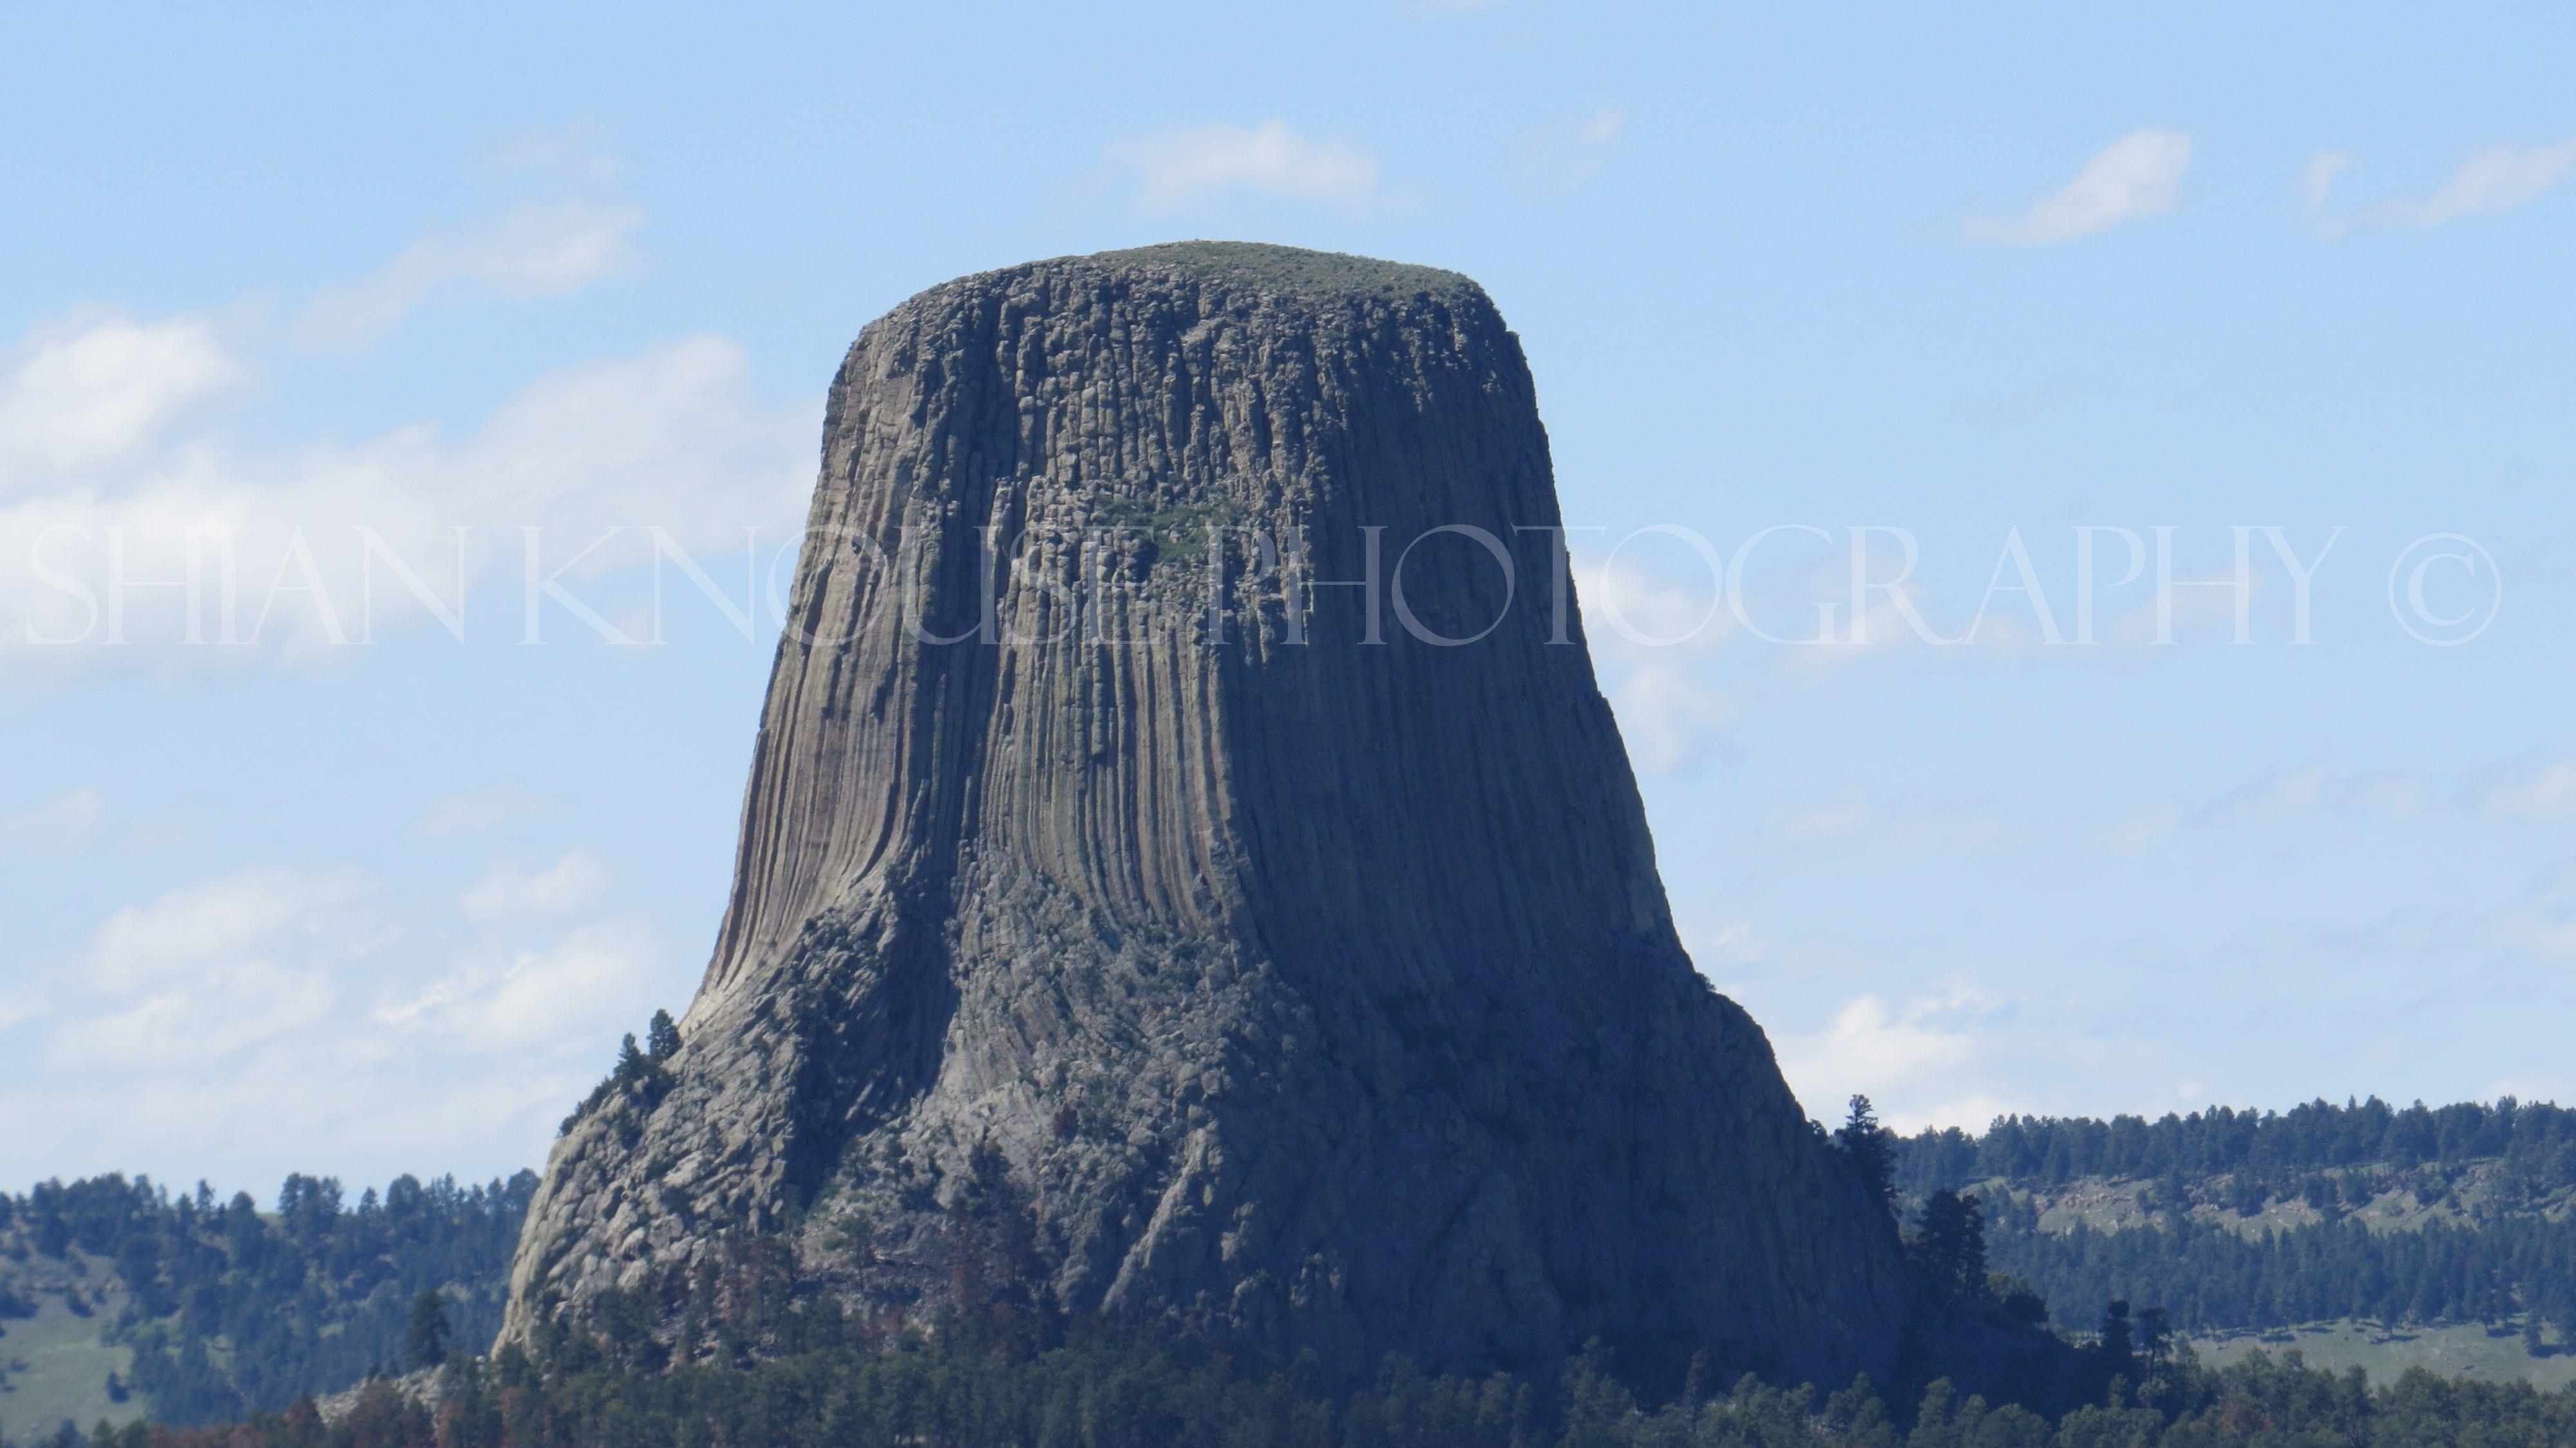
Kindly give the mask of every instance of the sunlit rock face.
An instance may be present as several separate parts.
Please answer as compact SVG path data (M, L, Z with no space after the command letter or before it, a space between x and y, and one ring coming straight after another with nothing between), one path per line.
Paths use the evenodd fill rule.
M508 1336L554 1313L594 1322L604 1290L646 1294L671 1337L726 1255L763 1240L802 1296L831 1295L872 1322L923 1321L1000 1278L1051 1307L1251 1335L1353 1376L1395 1350L1436 1369L1539 1368L1596 1334L1645 1365L1708 1347L1733 1364L1836 1379L1888 1364L1902 1310L1894 1237L1786 1090L1761 1030L1695 972L1675 936L1633 777L1569 598L1547 441L1520 346L1480 287L1455 273L1282 248L1193 243L1023 265L934 287L865 329L833 383L810 527L761 724L728 919L665 1076L587 1109L560 1141L518 1254Z

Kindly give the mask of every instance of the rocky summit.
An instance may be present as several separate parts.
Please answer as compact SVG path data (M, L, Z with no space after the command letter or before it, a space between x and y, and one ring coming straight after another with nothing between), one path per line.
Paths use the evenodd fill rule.
M1832 1381L1891 1362L1905 1308L1895 1232L1785 1086L1763 1032L1696 972L1676 937L1633 776L1572 606L1547 442L1520 344L1477 284L1446 271L1267 246L1191 243L1026 264L933 287L864 329L831 387L819 484L757 741L729 913L676 1047L623 1073L566 1126L517 1252L505 1340L614 1311L672 1344L743 1260L871 1322L936 1324L965 1299L1008 1290L1046 1308L1243 1335L1355 1377L1392 1351L1433 1369L1543 1368L1596 1335L1641 1367L1708 1350L1729 1365Z

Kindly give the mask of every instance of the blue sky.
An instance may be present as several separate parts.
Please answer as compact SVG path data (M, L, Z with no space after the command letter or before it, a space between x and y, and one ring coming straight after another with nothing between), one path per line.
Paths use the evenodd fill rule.
M1036 257L1195 236L1280 240L1454 267L1482 280L1521 335L1539 384L1606 684L1639 767L1664 873L1700 966L1768 1029L1811 1112L1857 1088L1899 1120L2286 1104L2315 1096L2576 1098L2576 739L2570 737L2576 116L2563 81L2576 21L2559 8L2057 7L1919 13L1575 6L1547 1L1049 9L857 6L747 14L21 7L0 20L0 1183L108 1169L266 1190L288 1170L492 1174L540 1162L554 1123L653 1008L693 989L721 904L774 623L757 603L802 512L826 380L862 324L954 274ZM1920 562L1901 589L1940 636L1974 615L2017 530L2061 632L2072 632L2078 527L2168 529L2181 580L2225 577L2250 527L2313 567L2309 638L2294 644L2295 580L2253 534L2250 644L2234 645L2231 592L2183 591L2163 645L2119 534L2101 532L2097 643L2053 646L2025 594L1999 593L1973 642L1936 646L1879 617L1854 644L1762 641L1714 602L1704 537L1768 633L1845 596L1855 528L1902 528ZM131 589L120 644L73 590L179 577L187 538L222 524L251 617L189 643L178 588ZM704 564L748 626L667 569L661 643L613 643L560 600L646 639L649 535ZM2484 619L2465 642L2406 631L2417 540L2455 533L2418 612ZM358 528L412 564L455 627L380 572L370 628ZM521 528L543 527L531 648Z

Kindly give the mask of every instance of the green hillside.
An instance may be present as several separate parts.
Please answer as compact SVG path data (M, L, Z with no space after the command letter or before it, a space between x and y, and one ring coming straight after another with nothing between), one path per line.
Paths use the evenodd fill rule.
M33 1309L31 1316L11 1316L0 1328L0 1430L24 1438L71 1421L85 1431L102 1418L122 1422L142 1415L145 1404L122 1385L131 1372L131 1352L106 1340L110 1327L125 1305L120 1293L98 1291L94 1279L76 1293L23 1291L30 1278L49 1277L77 1285L82 1280L68 1269L53 1274L10 1263L7 1274L22 1285L15 1293L17 1306Z
M2576 1266L2576 1112L2512 1101L2398 1109L2379 1101L2310 1104L2285 1113L2214 1110L2159 1119L2003 1118L1981 1135L1928 1131L1900 1144L1899 1188L1915 1198L1943 1188L1971 1192L1981 1201L1992 1266L2029 1281L2063 1323L2091 1322L2113 1300L2160 1309L2173 1326L2222 1359L2258 1347L2302 1347L2314 1362L2361 1367L2382 1378L2411 1365L2554 1385L2576 1377Z
M425 1291L440 1292L460 1343L486 1343L498 1329L508 1263L536 1178L524 1171L511 1181L471 1187L405 1176L348 1204L336 1180L288 1177L272 1211L262 1212L246 1193L220 1202L206 1186L186 1194L118 1176L45 1183L21 1198L0 1194L0 1425L12 1434L141 1414L166 1423L218 1422L356 1385L379 1368L400 1365L414 1301Z

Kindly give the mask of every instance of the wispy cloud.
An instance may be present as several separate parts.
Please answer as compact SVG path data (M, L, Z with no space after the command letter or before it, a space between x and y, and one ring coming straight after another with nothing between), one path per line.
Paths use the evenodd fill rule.
M1865 793L1857 787L1846 787L1828 800L1805 806L1773 811L1765 821L1782 839L1803 843L1856 835L1867 829L1872 819L1872 812Z
M468 901L408 890L357 867L256 864L182 884L108 912L80 952L56 962L0 957L0 1030L14 1031L11 1079L0 1080L0 1103L22 1127L6 1144L18 1170L273 1171L323 1164L372 1174L410 1168L422 1153L488 1159L497 1137L510 1155L537 1162L562 1110L605 1067L618 1034L686 994L686 970L646 917L588 915L606 867L577 850L543 870L489 873Z
M1850 841L1878 849L1925 849L1937 851L1966 851L2019 847L2033 842L2039 835L2034 826L2005 820L1986 812L1924 801L1882 803L1859 786L1848 786L1819 802L1770 811L1764 822L1776 837L1787 843L1804 844Z
M2558 761L2490 782L2483 793L2482 810L2488 817L2537 821L2563 819L2576 814L2576 761Z
M2485 147L2466 155L2447 182L2428 195L2392 200L2320 222L2323 230L2332 237L2369 229L2431 229L2465 217L2500 215L2528 205L2576 174L2576 137L2544 145L2502 144ZM2331 151L2312 159L2302 179L2303 195L2312 214L2323 211L2335 177L2350 165L2350 157Z
M1651 565L1643 551L1583 557L1576 596L1586 636L1635 768L1649 775L1682 772L1706 757L1738 714L1737 704L1709 668L1738 632L1710 581L1695 585L1686 575Z
M1964 236L1971 241L2018 246L2042 246L2100 233L2122 224L2168 212L2179 202L2181 181L2194 149L2189 135L2170 130L2141 129L2125 135L2088 160L2071 183L2012 215L1970 217L1964 225Z
M99 835L106 812L105 801L96 789L81 786L26 808L0 815L0 858L25 859L61 859L86 849Z
M536 818L550 812L552 803L533 791L514 784L501 784L445 796L433 802L414 826L415 833L425 839L440 839L483 832L507 824Z
M86 1067L103 1058L150 1064L154 1070L206 1065L278 1041L312 1024L331 1009L337 972L364 957L373 942L369 903L377 884L358 870L261 866L169 891L148 904L121 909L100 927L77 990L67 990L44 1056L58 1068Z
M1809 1113L1829 1120L1841 1117L1841 1106L1852 1093L1872 1096L1888 1124L1905 1131L1929 1124L1975 1124L1993 1108L1982 1100L1969 1104L1940 1101L1963 1070L1978 1059L1986 1047L1979 1019L1992 1008L1988 1003L1957 993L1945 996L1913 999L1894 1005L1878 995L1862 995L1847 1002L1824 1029L1808 1034L1782 1036L1778 1052L1782 1072Z
M540 376L461 438L424 425L398 427L371 438L274 450L242 448L214 426L179 431L163 447L82 481L16 487L0 493L0 557L22 561L0 569L0 686L36 685L104 670L239 670L277 660L314 662L324 646L370 636L367 612L381 611L388 631L417 627L432 618L354 542L366 529L416 569L430 594L461 599L460 567L470 576L520 559L523 526L557 530L566 555L618 528L657 527L684 548L740 552L748 526L786 537L811 486L815 410L807 403L771 408L752 398L748 354L727 338L700 335ZM242 596L236 648L186 648L191 608L183 591L158 589L118 607L129 648L42 645L46 641L107 639L107 579L189 577L211 532L219 535ZM638 563L638 549L599 552L592 574ZM201 598L193 622L208 634L223 628Z
M2098 835L2101 842L2122 853L2139 851L2185 828L2207 830L2280 827L2314 819L2375 819L2392 823L2471 820L2547 822L2576 817L2576 761L2559 760L2503 771L2448 775L2399 770L2336 771L2319 764L2279 771L2240 784L2195 807L2173 800L2148 801Z
M643 214L632 206L575 198L528 202L474 223L417 241L368 278L320 293L307 307L298 329L303 340L317 348L360 348L395 330L416 308L438 298L481 295L520 299L567 295L627 268L635 260L631 237Z
M604 1038L645 1011L659 946L651 929L639 919L618 919L583 925L551 943L492 951L476 950L455 970L410 996L379 1010L376 1023L407 1032L423 1031L453 1038L470 1050L518 1051L586 1038Z
M252 867L163 894L149 904L121 909L99 929L91 958L94 978L114 988L134 988L190 976L207 965L274 950L300 954L312 948L307 942L320 935L340 935L349 910L375 889L373 880L354 868L312 870L286 867Z
M244 384L250 371L225 345L212 321L199 316L177 316L140 322L113 315L76 314L30 332L0 376L0 489L119 463L159 437L201 405Z
M2434 802L2438 784L2426 776L2393 771L2338 773L2321 766L2310 766L2257 780L2220 798L2204 813L2211 824L2276 824L2323 814L2369 814L2398 821L2424 813Z
M1616 105L1605 105L1589 115L1561 117L1526 129L1515 138L1511 150L1511 169L1515 182L1526 190L1553 196L1573 191L1601 170L1615 151L1626 129L1627 113Z
M576 848L544 869L534 871L510 866L495 866L465 893L460 903L466 918L480 923L560 916L589 908L603 898L611 879L606 865L594 853Z
M1170 212L1234 192L1355 206L1372 198L1378 182L1378 164L1365 150L1344 141L1309 139L1275 119L1250 127L1222 123L1163 131L1114 143L1106 149L1111 169L1134 178L1137 205L1150 212Z
M2190 812L2181 805L2168 801L2156 801L2137 808L2103 833L2101 841L2120 854L2136 853L2163 839L2189 818Z
M595 120L585 119L558 126L533 128L506 136L489 148L481 158L484 168L497 178L542 177L565 183L596 185L612 182L621 170L606 127Z
M2353 156L2343 151L2325 151L2312 156L2302 169L2298 184L2298 190L2304 208L2312 214L2321 212L2328 202L2336 179L2353 164Z

